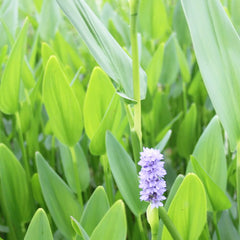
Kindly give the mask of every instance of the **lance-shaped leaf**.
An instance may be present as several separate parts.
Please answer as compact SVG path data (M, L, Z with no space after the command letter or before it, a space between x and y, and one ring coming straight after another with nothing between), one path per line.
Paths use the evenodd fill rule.
M240 98L240 69L239 67L240 41L239 37L227 15L219 0L194 0L182 0L183 7L189 27L199 67L210 98L217 113L223 125L229 136L231 149L234 150L236 146L236 142L240 139L240 110L239 106Z
M43 209L38 209L34 215L31 221L26 234L24 238L24 240L33 240L31 239L38 240L53 240L53 238L49 222L46 214Z
M78 31L81 37L84 41L93 56L104 71L123 88L123 93L128 97L132 99L134 98L133 90L132 73L132 60L127 54L119 45L105 27L104 25L97 17L85 2L84 0L56 0L64 12ZM146 92L146 75L144 71L140 67L141 94L141 98L144 99Z
M137 216L145 212L147 205L146 203L140 201L140 195L139 182L136 168L132 159L118 141L114 137L110 132L107 132L106 139L106 143L107 153L111 170L118 187L123 197L131 211Z
M206 196L205 192L204 187L199 178L194 174L188 174L183 180L174 197L169 208L168 213L169 216L172 220L177 229L184 240L189 240L198 239L202 231L207 219L207 205ZM172 238L168 231L166 227L164 227L163 232L162 239L167 240L173 239Z
M13 239L16 240L23 237L23 234L21 224L26 222L30 219L32 208L31 200L29 193L29 187L24 169L14 155L4 144L0 144L0 165L1 201L3 212L9 226L10 230L9 236Z
M36 160L40 183L42 189L43 195L49 210L53 218L55 223L61 232L68 238L73 237L75 233L72 227L70 218L72 215L75 219L80 220L82 209L78 202L76 197L72 191L58 175L54 171L47 163L41 155L42 154L36 153Z
M28 19L26 19L23 27L19 35L14 44L8 60L1 80L0 91L0 110L6 114L13 114L17 112L18 111L19 103L20 76L21 74L22 65L24 60L24 54L26 46L27 33L29 22L28 24Z
M65 75L56 57L52 56L49 60L47 64L44 76L43 85L43 98L46 109L50 120L51 126L57 138L63 143L69 146L73 146L77 143L81 136L83 127L83 122L81 109L79 105L78 101L72 89L68 83L67 77Z

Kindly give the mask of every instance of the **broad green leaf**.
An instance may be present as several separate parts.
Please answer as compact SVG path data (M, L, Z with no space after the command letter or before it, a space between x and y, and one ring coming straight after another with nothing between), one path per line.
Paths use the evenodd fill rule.
M18 110L19 101L20 81L20 76L22 67L26 44L28 25L28 19L26 19L24 23L24 25L19 35L14 44L9 57L1 80L0 91L0 110L6 114L13 114L17 112Z
M98 63L105 72L123 88L123 93L128 97L132 99L134 98L133 90L132 73L132 60L122 48L121 48L102 23L88 6L84 0L56 0L64 12L78 31L81 37ZM146 94L146 75L144 71L140 67L140 74L141 98L144 99Z
M76 155L77 162L78 168L78 173L81 189L83 191L88 187L90 180L90 175L87 160L81 147L81 146L77 143L74 148ZM71 153L68 147L60 143L60 148L61 160L63 165L64 173L66 177L68 183L74 192L76 192L76 185L74 176L73 171L74 173L74 167L72 158Z
M184 240L197 240L201 233L207 220L207 205L206 196L205 192L204 187L199 178L194 174L188 174L184 179L181 184L170 205L168 212L169 217L170 217L180 234ZM164 227L163 232L162 239L167 240L172 238L166 227Z
M205 189L206 189L207 195L210 201L211 206L208 206L208 207L210 211L212 207L214 211L219 211L227 209L231 207L231 203L230 201L222 189L218 186L201 166L193 156L191 156L191 163L194 169L194 170L201 180L204 185Z
M50 121L52 129L57 138L63 143L69 146L74 146L79 140L81 136L83 127L82 113L78 102L73 92L73 91L69 85L66 77L60 66L60 65L56 57L52 56L49 60L47 64L44 76L43 85L43 99Z
M75 219L80 220L82 209L78 202L76 197L72 191L58 175L54 171L47 163L41 155L40 153L36 153L36 160L40 183L45 201L47 205L53 219L55 223L59 230L63 233L66 238L70 238L75 235L74 231L72 227L70 218L72 215Z
M196 105L194 104L192 104L189 110L185 116L183 120L180 125L177 137L177 147L179 154L183 157L188 158L189 156L192 152L193 151L197 136L196 137L197 131L197 126L196 128L197 120L197 112Z
M49 222L46 214L43 209L38 209L34 215L31 221L25 236L24 239L25 240L33 240L31 239L38 240L53 240L53 238Z
M111 239L118 240L125 240L127 235L127 226L124 203L121 200L116 201L113 205L105 215L103 218L96 227L93 232L90 238L90 240L113 240Z
M23 62L22 68L22 72L21 75L24 85L24 86L26 89L30 89L34 87L35 83L34 75L30 65L29 64L27 59L25 58Z
M214 117L209 124L198 141L194 149L193 155L198 162L201 166L216 184L224 191L226 190L227 178L227 168L223 142L221 129L218 117Z
M87 204L85 208L81 217L80 223L81 225L89 236L90 236L95 228L106 213L109 209L110 208L107 196L103 187L98 187L91 196L87 203Z
M145 212L147 207L147 203L141 202L140 199L140 195L139 182L136 168L132 159L131 158L121 145L114 137L110 132L107 132L106 139L106 143L107 153L111 170L119 190L128 206L135 215L137 216Z
M44 206L44 201L41 188L39 180L39 176L38 173L36 173L32 176L31 181L33 196L36 202L40 204L42 206Z
M164 207L167 211L169 207L179 187L184 179L184 176L182 175L178 175L173 184L171 188L166 201L164 205ZM162 232L163 230L163 226L164 226L162 221L160 218L159 227L158 234L158 238L161 239Z
M41 39L44 41L48 41L53 38L55 34L59 24L60 16L59 8L55 0L43 0L42 8L40 13L39 24L39 28L38 30L40 34Z
M47 63L49 59L52 55L56 56L56 55L55 51L46 43L44 41L41 45L41 55L44 69L45 68L46 68Z
M168 19L165 7L164 2L163 0L142 0L141 2L140 0L139 15L139 19L140 25L142 32L148 35L148 37L156 39L157 38L164 38L166 34L170 29L168 21Z
M240 42L239 37L228 17L219 0L214 0L210 1L206 0L197 0L193 1L189 0L182 0L183 7L189 27L197 60L202 76L212 103L229 137L231 150L235 149L237 140L240 140L240 111L239 107L240 97L240 82L239 77L240 73L239 62Z
M84 103L84 117L85 129L88 136L91 140L90 146L90 150L92 154L99 155L104 154L105 150L105 133L107 129L113 131L118 129L120 124L121 116L121 108L119 96L117 95L112 83L106 74L97 66L93 71L90 79Z
M237 0L233 0L231 1L230 2L230 6L231 18L234 25L238 33L240 32L240 14L239 16L240 2Z
M30 196L29 191L29 187L26 175L24 170L20 163L14 155L4 144L0 144L0 175L2 207L3 212L8 224L10 231L9 236L13 239L17 240L23 237L23 234L21 225L29 220L31 216L32 212L32 205Z

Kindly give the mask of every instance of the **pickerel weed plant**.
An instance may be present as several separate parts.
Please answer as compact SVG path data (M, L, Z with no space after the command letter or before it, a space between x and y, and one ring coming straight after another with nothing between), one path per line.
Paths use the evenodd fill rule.
M39 1L19 0L0 0L0 240L137 240L169 240L173 239L190 240L240 240L240 107L240 74L239 70L240 48L240 0L131 0L127 1L107 0L43 0Z

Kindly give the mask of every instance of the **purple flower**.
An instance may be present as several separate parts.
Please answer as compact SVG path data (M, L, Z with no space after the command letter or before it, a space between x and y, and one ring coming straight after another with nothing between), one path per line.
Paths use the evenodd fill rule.
M147 201L151 203L152 208L156 207L156 208L163 205L162 201L166 199L163 195L166 190L166 183L164 179L163 179L166 174L166 170L164 169L164 165L163 156L160 152L159 150L151 148L143 148L143 152L140 153L140 160L138 164L141 166L141 171L139 172L140 182L139 186L142 190L140 193L140 200L143 201Z

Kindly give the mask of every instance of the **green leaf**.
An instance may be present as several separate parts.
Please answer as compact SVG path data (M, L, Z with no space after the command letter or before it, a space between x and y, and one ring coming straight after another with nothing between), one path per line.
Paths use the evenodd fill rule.
M45 201L47 205L53 219L56 225L59 229L65 236L67 238L73 237L75 234L73 229L71 225L70 216L73 216L75 219L80 220L82 209L75 196L72 191L65 183L54 171L47 163L41 155L40 153L36 153L36 160L40 183Z
M119 128L121 117L121 108L119 96L117 95L112 83L106 74L97 66L93 71L90 79L88 88L84 104L84 120L86 132L89 138L91 139L90 148L91 153L95 155L100 155L105 153L105 136L106 130L116 130Z
M79 236L83 237L84 240L89 240L89 236L88 235L84 229L78 221L72 217L71 218L71 222L73 227L75 231Z
M147 82L149 91L151 95L152 95L157 88L157 84L159 80L162 68L163 59L164 49L164 44L160 44L154 54L147 68L147 72L148 80Z
M192 152L194 148L195 143L197 138L197 126L196 128L197 120L197 112L196 105L194 104L192 104L189 110L185 116L183 120L180 125L177 137L177 147L179 154L183 157L188 158L189 156Z
M0 171L1 195L2 209L10 230L9 236L13 239L18 239L23 237L23 234L21 225L29 220L31 216L32 212L32 205L31 200L29 193L29 186L27 181L26 174L23 168L20 163L13 154L4 144L0 144Z
M33 240L31 239L38 240L53 240L53 238L49 222L46 214L43 209L38 209L34 215L31 221L26 234L24 238L24 240Z
M110 208L107 196L105 191L103 187L97 187L96 189L88 201L83 213L80 221L81 225L89 236L90 236L95 228L106 213L109 209Z
M207 220L207 205L206 196L205 192L204 187L199 178L194 174L188 174L184 179L181 184L179 188L172 201L168 211L168 215L172 220L177 229L184 240L189 240L198 239L202 231ZM166 227L164 227L163 232L162 239L167 240L172 238L168 231Z
M52 56L49 60L47 64L44 76L43 85L43 98L46 109L50 120L51 126L57 138L63 143L69 146L74 146L78 142L80 138L82 133L83 125L82 114L81 109L75 95L74 95L73 91L69 85L66 77L60 66L60 65L56 57Z
M105 215L98 225L97 225L92 234L90 238L90 240L113 240L111 239L118 240L125 240L127 235L127 225L125 211L124 203L120 200L116 201L113 205Z
M227 167L224 149L224 146L220 124L217 115L211 121L207 127L204 131L197 143L194 150L193 155L198 162L201 166L216 184L224 191L226 190L227 178Z
M148 35L148 37L153 38L163 38L165 35L170 29L168 21L168 19L165 7L164 2L163 0L141 0L140 2L139 15L139 20L142 32Z
M193 156L191 156L191 163L194 169L194 173L195 171L199 177L204 185L205 189L206 189L207 195L210 201L211 206L207 206L210 211L212 207L214 211L219 211L227 209L231 207L231 203L230 201L224 192L212 179L201 166Z
M57 56L56 55L55 51L46 43L44 41L41 45L41 51L42 61L44 69L45 69L48 61L51 56L53 55Z
M172 130L168 130L164 137L162 138L160 142L156 145L155 149L158 149L161 153L163 149L164 149L168 142L171 136L172 132Z
M206 0L198 0L194 1L188 0L182 0L183 9L186 16L193 42L195 52L200 70L209 95L212 103L224 127L228 134L230 141L231 150L235 149L237 140L240 140L240 110L239 106L240 98L240 82L239 77L240 73L239 62L240 42L239 37L235 30L224 9L218 0L214 0L210 1Z
M133 88L133 82L129 79L132 79L132 60L127 54L119 45L116 41L108 31L103 24L83 0L56 0L64 12L78 31L81 37L89 49L91 53L103 70L115 81L123 88L123 92L130 98L134 99ZM146 75L144 71L140 67L140 74L141 98L144 99L146 94Z
M20 82L20 78L22 66L24 59L23 59L25 51L26 45L28 25L28 19L26 19L24 23L24 25L19 35L14 44L9 57L1 80L0 91L0 110L6 114L13 114L17 112L19 107L19 100Z
M78 173L81 189L83 191L88 187L90 180L90 175L87 160L81 147L78 143L77 143L74 148L75 150L79 175ZM76 192L76 185L75 181L74 174L73 175L74 169L73 162L71 153L68 147L60 143L60 148L61 160L63 165L64 173L66 177L68 183L74 192Z
M140 195L139 182L136 168L132 159L131 158L121 145L114 137L110 132L107 132L106 137L106 143L107 153L111 170L119 190L128 206L135 215L137 216L145 212L147 207L147 203L141 202L140 199Z

